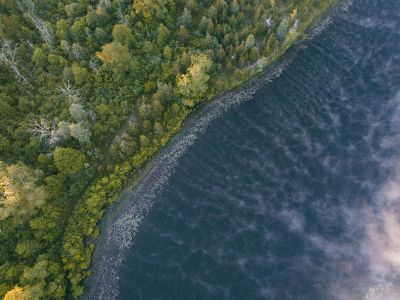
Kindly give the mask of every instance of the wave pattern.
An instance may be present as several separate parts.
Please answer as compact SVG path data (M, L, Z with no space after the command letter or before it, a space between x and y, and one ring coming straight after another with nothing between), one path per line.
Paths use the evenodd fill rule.
M326 32L316 27L313 34L321 36L293 50L284 62L240 91L229 93L212 103L186 124L184 131L159 155L153 167L132 194L128 192L125 198L107 215L96 255L94 274L91 279L87 299L382 299L400 299L400 293L400 179L399 175L400 123L400 3L394 0L359 0L350 8L348 1L340 8L349 10L348 14L339 14ZM333 20L328 16L323 28Z

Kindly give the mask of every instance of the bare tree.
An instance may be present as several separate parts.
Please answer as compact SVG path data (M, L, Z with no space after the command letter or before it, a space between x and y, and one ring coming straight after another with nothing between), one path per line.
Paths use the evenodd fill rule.
M46 44L50 49L52 49L53 41L53 37L51 32L45 22L34 13L35 7L34 3L30 0L15 0L15 2L22 13L26 16L31 20L35 27L39 32L42 38Z
M45 22L40 18L35 15L32 14L30 17L34 25L39 32L42 38L46 44L51 50L52 48L53 42L53 38L52 34L50 30L47 26Z
M59 131L57 127L56 120L53 120L53 121L49 127L48 123L43 119L38 120L40 121L35 120L33 121L31 130L30 131L33 135L37 136L40 140L44 140L49 146L53 147L57 145L60 141L61 140L61 136Z
M122 12L122 10L120 6L117 11L119 18L121 24L127 25L127 22Z
M93 110L89 110L88 113L88 117L90 121L95 122L96 120L96 114Z
M15 64L16 48L12 46L11 42L6 40L4 40L1 42L2 46L1 47L0 60L5 63L10 64Z
M26 40L26 42L31 49L34 50L35 50L35 48L33 44L30 40Z
M23 12L26 12L28 10L32 12L35 8L34 3L30 0L15 0L15 2L20 10Z
M116 1L118 2L118 7L117 11L119 19L120 19L120 23L126 25L127 25L127 22L122 12L122 8L120 0Z
M64 84L64 86L60 89L61 91L61 95L67 98L70 102L75 103L80 102L81 98L79 92L79 91L72 87L72 86L69 81L68 82Z
M110 0L100 0L99 3L101 5L109 6L110 4Z
M110 0L100 0L97 6L97 8L104 8L109 6L110 4Z
M97 73L99 70L99 65L96 58L91 58L89 62L89 65L91 69Z
M83 59L83 50L81 46L79 44L75 43L74 43L71 48L72 52L71 50L73 56L76 60L80 60Z
M26 79L24 75L23 76L19 69L16 60L16 54L17 50L15 46L13 46L11 42L6 40L4 40L0 42L1 46L0 55L0 62L9 66L13 71L17 78L18 79L26 83L29 83Z

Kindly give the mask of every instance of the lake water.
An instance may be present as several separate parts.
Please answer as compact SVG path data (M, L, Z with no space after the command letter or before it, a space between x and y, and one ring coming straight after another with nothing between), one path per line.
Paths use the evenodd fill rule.
M261 87L250 100L233 107L208 123L207 128L173 165L169 180L160 185L152 207L140 223L134 223L135 235L129 238L129 247L119 257L120 264L114 275L119 278L114 296L120 299L295 299L400 299L400 0L358 0L346 14L340 14L329 27L305 46L279 77Z

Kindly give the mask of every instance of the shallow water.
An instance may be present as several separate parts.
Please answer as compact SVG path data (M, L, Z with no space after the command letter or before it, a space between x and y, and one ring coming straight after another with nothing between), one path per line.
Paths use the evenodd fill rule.
M308 44L281 75L257 91L251 100L234 107L209 123L207 129L172 166L173 172L166 184L163 180L152 209L141 223L119 228L135 229L134 241L128 251L121 252L118 260L123 262L114 275L119 278L117 299L400 299L400 47L400 2L396 0L360 0L354 2L348 13L339 15L327 30Z

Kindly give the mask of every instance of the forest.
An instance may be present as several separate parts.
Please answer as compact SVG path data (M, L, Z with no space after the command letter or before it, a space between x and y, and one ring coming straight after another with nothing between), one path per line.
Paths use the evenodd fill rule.
M188 115L223 92L238 86L258 74L282 56L293 43L305 36L309 27L330 7L335 4L334 0L104 0L0 0L0 274L0 299L79 299L83 293L85 280L89 275L95 239L99 234L98 225L107 208L118 199L122 190L140 177L147 161L163 147L181 128Z

